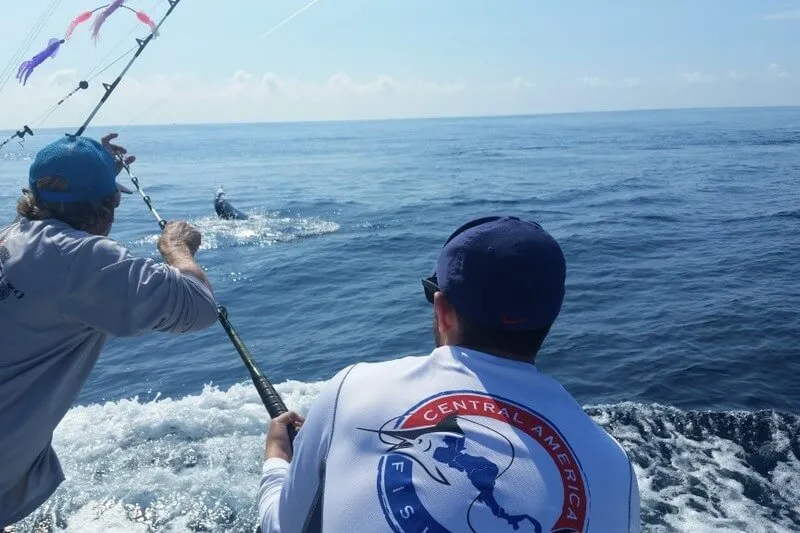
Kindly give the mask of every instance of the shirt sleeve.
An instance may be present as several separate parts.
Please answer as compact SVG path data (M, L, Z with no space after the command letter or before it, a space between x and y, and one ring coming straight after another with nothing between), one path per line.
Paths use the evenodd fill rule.
M134 336L149 330L178 333L202 330L212 325L217 320L217 308L213 294L202 282L190 275L183 274L176 268L149 258L133 258L126 249L110 239L98 237L90 239L72 252L73 258L65 276L59 306L65 318L81 322L114 336Z
M628 529L629 533L641 533L640 508L640 493L637 478L633 464L631 462L630 467L630 490L629 527Z
M325 464L334 428L336 410L339 392L347 375L354 366L352 365L342 370L328 382L310 408L303 425L296 435L293 445L293 458L290 464L279 458L272 458L265 461L263 465L261 482L258 493L259 522L263 533L300 533L308 521L312 521L318 504L324 490Z

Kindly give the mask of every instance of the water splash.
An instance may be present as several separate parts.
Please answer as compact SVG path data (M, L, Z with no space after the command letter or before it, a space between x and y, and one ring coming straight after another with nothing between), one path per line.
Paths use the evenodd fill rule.
M269 246L279 243L292 241L298 239L322 235L337 232L340 227L337 223L316 218L307 218L281 217L276 213L266 215L252 214L248 220L226 220L210 216L188 221L201 231L203 238L201 249L215 249L233 246ZM159 233L153 233L133 243L137 245L152 245L158 242Z
M260 476L265 434L270 420L251 385L238 384L225 391L208 384L201 394L178 399L160 398L143 403L136 398L72 408L55 432L54 446L61 460L67 479L46 504L17 526L17 532L42 531L71 533L227 531L252 533L257 519L255 496ZM305 414L322 384L289 382L277 387L289 407Z
M53 497L36 513L16 526L18 531L42 531L70 533L222 531L244 533L253 531L257 520L256 501L268 417L250 383L233 385L227 391L207 384L202 393L177 399L157 397L145 403L136 398L72 408L56 431L53 444L61 458L67 479ZM689 412L663 406L624 403L586 408L588 413L619 440L633 457L642 495L643 532L728 532L777 533L800 529L800 513L796 506L796 494L800 493L800 416L773 412L706 413ZM324 382L306 383L292 381L276 386L289 407L305 415Z

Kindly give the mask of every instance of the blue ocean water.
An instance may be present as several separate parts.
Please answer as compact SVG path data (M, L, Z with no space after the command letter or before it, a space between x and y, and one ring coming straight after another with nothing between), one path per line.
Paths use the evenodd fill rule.
M644 531L800 531L800 157L800 108L660 111L512 117L321 123L125 127L119 139L138 159L133 168L163 218L188 220L202 230L204 242L198 256L240 335L291 406L305 412L321 383L347 364L429 352L432 347L431 312L419 280L430 273L441 245L454 228L473 217L504 212L537 220L560 241L569 265L564 308L539 356L538 367L557 378L634 456L642 490ZM156 335L111 340L74 408L56 433L55 442L69 479L29 524L52 522L57 531L252 531L263 435L269 421L247 381L247 373L220 326L183 336ZM33 153L62 131L40 131L22 147L12 142L0 152L0 206L10 220ZM156 256L157 225L138 196L125 197L111 235L136 254ZM211 202L219 185L236 206L252 215L249 221L218 221ZM96 128L88 133L99 136L114 128Z

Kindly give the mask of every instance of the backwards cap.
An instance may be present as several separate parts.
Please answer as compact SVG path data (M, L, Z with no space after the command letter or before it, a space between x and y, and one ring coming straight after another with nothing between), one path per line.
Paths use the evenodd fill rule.
M558 242L538 224L511 216L497 216L476 219L465 224L452 235L441 251L435 270L438 286L456 310L475 322L495 329L519 331L535 330L553 324L560 311L565 291L566 262Z
M29 184L32 191L43 200L54 202L94 202L110 196L116 190L128 194L133 192L115 181L117 173L115 160L111 153L98 142L90 138L68 134L63 138L47 145L39 151L29 170ZM37 189L36 180L47 176L55 176L64 180L69 185L69 191L63 192Z

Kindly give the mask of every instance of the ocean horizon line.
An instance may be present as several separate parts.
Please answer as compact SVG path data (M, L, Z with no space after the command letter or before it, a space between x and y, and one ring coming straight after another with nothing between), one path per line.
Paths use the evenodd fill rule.
M117 129L169 127L242 126L309 124L363 123L384 122L407 122L449 120L503 119L585 115L613 115L647 113L662 113L696 111L727 111L800 109L800 104L789 105L781 104L767 105L659 107L627 108L601 110L549 111L530 113L516 113L480 114L472 115L452 114L399 117L378 117L343 119L344 118L330 119L276 120L265 121L207 122L203 121L191 122L158 122L135 124L96 123L87 129ZM78 128L76 123L69 126L52 126L44 128L37 128L36 131L48 132L66 128ZM15 127L1 127L10 131L22 128L21 124Z

